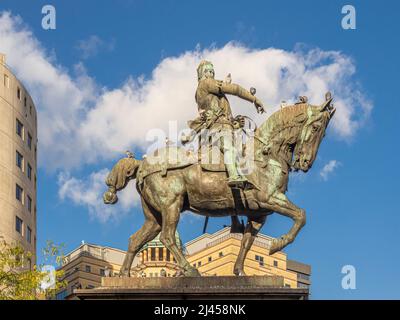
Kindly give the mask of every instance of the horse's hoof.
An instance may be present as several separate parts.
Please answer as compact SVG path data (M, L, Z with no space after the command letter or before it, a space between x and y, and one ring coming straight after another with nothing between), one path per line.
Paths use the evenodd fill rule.
M130 273L125 271L120 271L119 275L118 276L122 278L123 277L130 277Z
M234 272L235 275L238 276L246 276L245 272L243 270L239 270L235 269Z
M269 249L268 255L272 255L277 252L281 250L282 247L281 246L279 243L279 241L274 240Z

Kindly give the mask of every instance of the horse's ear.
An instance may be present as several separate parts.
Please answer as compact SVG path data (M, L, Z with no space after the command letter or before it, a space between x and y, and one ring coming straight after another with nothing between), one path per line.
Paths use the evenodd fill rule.
M331 103L333 99L333 97L331 97L323 103L320 108L320 112L323 112L329 110L331 106Z
M334 108L331 112L330 110L329 119L333 119L332 118L334 115L336 111L336 108Z

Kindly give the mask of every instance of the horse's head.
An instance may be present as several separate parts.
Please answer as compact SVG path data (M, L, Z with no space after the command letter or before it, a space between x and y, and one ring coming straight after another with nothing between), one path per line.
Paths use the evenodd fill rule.
M296 171L299 170L306 172L311 168L316 157L319 146L325 134L325 132L331 118L333 117L335 110L331 104L332 98L328 92L327 99L321 106L314 106L310 105L307 109L307 117L297 139L295 148L294 150L292 166Z

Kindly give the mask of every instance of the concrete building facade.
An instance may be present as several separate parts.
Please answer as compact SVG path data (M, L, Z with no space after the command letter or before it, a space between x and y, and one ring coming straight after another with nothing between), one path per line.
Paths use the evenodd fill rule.
M37 191L37 114L33 100L23 85L15 76L7 65L5 55L0 54L0 237L8 243L18 243L27 251L31 252L33 256L29 263L31 267L36 263L36 251Z

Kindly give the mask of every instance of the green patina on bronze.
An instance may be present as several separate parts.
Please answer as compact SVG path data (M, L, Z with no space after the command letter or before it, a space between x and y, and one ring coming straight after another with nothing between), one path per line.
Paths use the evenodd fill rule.
M275 212L291 218L294 222L289 232L274 240L269 249L269 254L273 254L293 242L298 233L306 221L305 211L292 203L285 195L287 188L290 170L301 170L307 172L311 167L316 157L318 149L330 120L335 112L330 94L326 94L325 103L319 106L308 104L304 96L298 104L285 107L272 115L255 131L254 138L254 170L243 178L254 184L257 188L231 188L229 168L212 171L204 169L196 154L179 147L170 146L156 151L154 155L149 155L145 160L138 160L131 156L120 160L113 168L106 181L109 188L104 195L104 202L110 204L116 203L118 199L116 192L124 188L130 180L136 179L136 185L141 198L145 221L141 229L130 237L128 251L121 269L121 275L129 276L133 258L145 244L153 239L161 232L160 240L172 253L186 276L199 276L198 270L189 264L176 242L175 235L181 212L188 210L207 217L232 216L234 227L238 216L246 216L247 220L240 250L234 269L235 275L244 275L244 260L258 232L265 223L267 216ZM225 102L225 92L245 96L240 86L232 87L216 84L224 90L219 97ZM231 126L229 122L233 117L224 117L212 125ZM202 85L202 71L214 69L203 69L205 63L198 67L199 85ZM201 126L207 123L207 117L196 123ZM255 104L262 108L262 104L253 97ZM215 82L214 78L205 78L206 82ZM230 112L229 105L224 102L226 109ZM170 161L171 151L175 158ZM220 152L228 152L226 148ZM203 112L209 111L209 106Z

